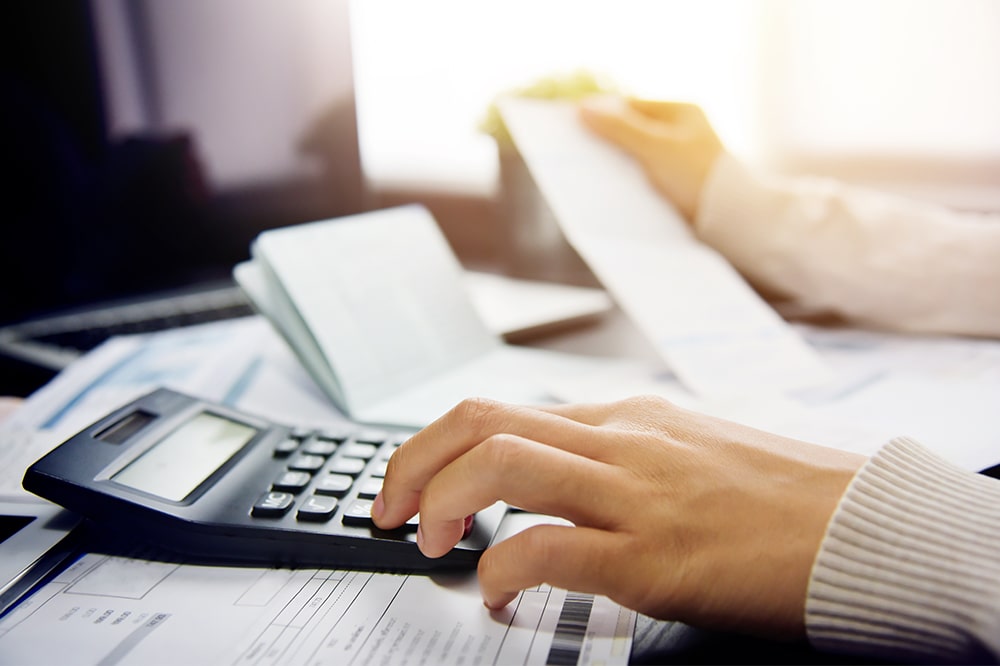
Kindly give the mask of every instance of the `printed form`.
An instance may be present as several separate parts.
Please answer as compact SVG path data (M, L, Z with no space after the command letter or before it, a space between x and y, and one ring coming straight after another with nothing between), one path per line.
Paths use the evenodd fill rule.
M490 613L483 607L474 573L425 576L333 570L211 567L93 554L87 554L0 620L0 653L6 663L29 664L281 664L584 664L627 664L636 615L606 599L544 586L522 592L506 610Z

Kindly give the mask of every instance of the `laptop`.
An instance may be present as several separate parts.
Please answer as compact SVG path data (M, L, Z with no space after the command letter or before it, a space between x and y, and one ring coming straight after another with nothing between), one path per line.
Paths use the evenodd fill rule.
M0 354L54 372L61 370L85 353L115 335L143 333L249 315L254 311L240 289L231 282L210 282L183 289L91 305L52 315L32 319L0 328Z

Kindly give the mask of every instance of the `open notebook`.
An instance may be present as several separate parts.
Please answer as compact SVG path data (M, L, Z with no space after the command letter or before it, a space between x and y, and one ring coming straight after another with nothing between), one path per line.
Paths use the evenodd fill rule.
M363 422L423 426L468 396L481 396L519 403L540 403L553 401L544 388L550 378L594 371L609 361L508 345L482 321L464 285L465 274L434 219L424 208L412 205L267 231L258 236L251 248L252 259L235 267L234 276L256 308L270 320L323 390L346 415Z

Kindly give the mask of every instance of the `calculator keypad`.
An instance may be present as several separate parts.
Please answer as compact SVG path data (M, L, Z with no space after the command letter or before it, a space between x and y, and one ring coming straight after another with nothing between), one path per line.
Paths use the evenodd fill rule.
M317 523L329 522L340 512L340 521L345 525L372 527L371 511L372 501L381 489L391 452L401 443L394 439L389 443L380 435L367 432L352 438L347 434L334 436L296 429L290 436L276 445L273 451L273 458L283 460L283 468L265 492L253 504L249 514L255 518L282 518L295 507L294 517L297 521ZM416 529L417 520L414 516L401 530Z

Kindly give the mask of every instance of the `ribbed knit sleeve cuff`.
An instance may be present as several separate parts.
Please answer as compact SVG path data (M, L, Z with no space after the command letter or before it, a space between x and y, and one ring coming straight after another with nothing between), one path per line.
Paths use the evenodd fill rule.
M728 153L722 153L716 160L706 178L701 191L694 226L697 235L715 248L717 243L729 243L733 234L741 234L743 221L749 217L752 226L758 218L756 208L766 208L767 196L771 193L763 192L761 186L741 162Z
M892 441L869 460L851 483L829 525L812 571L806 606L806 626L810 640L818 649L906 660L988 663L1000 661L1000 482L950 465L912 440L901 438Z

